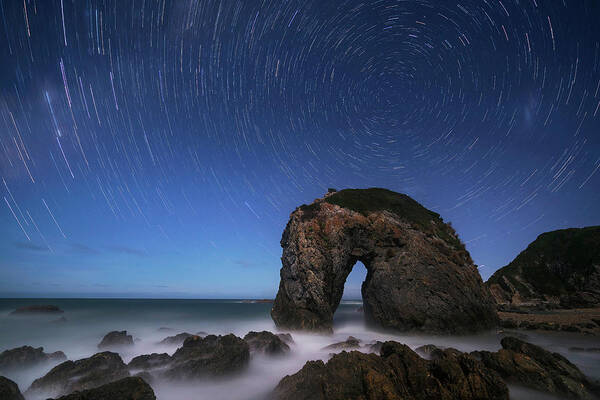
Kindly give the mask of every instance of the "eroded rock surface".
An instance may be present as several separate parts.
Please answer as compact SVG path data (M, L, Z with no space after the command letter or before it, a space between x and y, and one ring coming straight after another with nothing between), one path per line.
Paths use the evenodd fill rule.
M96 353L91 357L75 361L67 361L60 364L53 368L44 376L34 381L26 393L33 393L37 392L53 396L58 396L67 394L77 390L85 390L97 387L129 376L127 369L121 358L117 353L109 352Z
M195 379L210 376L223 376L237 373L244 369L248 364L250 356L248 344L242 339L232 334L222 336L209 335L203 338L198 336L193 336L186 339L183 344L172 356L172 364L164 374L166 378L175 380L184 379Z
M271 313L277 326L290 329L331 330L333 315L341 300L345 281L355 263L360 260L367 268L367 276L362 288L365 313L368 320L386 328L447 333L465 332L491 328L497 321L494 299L490 295L468 253L452 228L435 213L426 209L408 196L382 189L348 190L328 194L307 206L303 205L292 213L281 240L283 251L280 287Z
M19 389L18 385L14 382L7 378L0 375L0 399L5 400L25 400Z
M68 395L63 396L55 400L143 400L156 400L156 397L151 387L141 377L129 377L100 386L96 388L82 391L77 391Z
M46 362L57 362L66 360L65 354L61 351L50 353L46 353L43 351L43 347L36 348L29 346L24 346L13 349L6 350L0 354L0 371L7 371L24 368L28 368Z
M152 353L152 354L136 356L129 362L128 367L131 370L149 370L163 368L167 366L171 361L171 357L166 353Z
M381 355L361 353L357 351L345 352L335 355L326 363L319 361L310 361L296 374L283 378L274 391L273 398L279 400L330 400L397 399L410 400L422 399L463 400L478 399L503 400L508 399L508 388L497 373L484 367L482 363L467 354L449 353L437 360L429 361L420 357L407 346L394 342L385 342L382 346Z
M254 353L260 353L268 355L282 355L290 351L290 348L286 342L278 335L276 335L268 331L257 332L251 331L243 338L248 344L250 351ZM285 335L283 338L287 338Z
M600 306L600 225L591 227L566 229L543 233L522 252L508 265L495 272L486 283L499 305L505 307L520 307L579 308Z

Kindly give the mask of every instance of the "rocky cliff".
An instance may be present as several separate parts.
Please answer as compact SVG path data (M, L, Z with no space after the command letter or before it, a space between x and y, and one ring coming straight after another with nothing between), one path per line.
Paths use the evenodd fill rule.
M341 299L346 279L356 262L361 261L367 269L367 277L362 287L365 315L370 322L386 328L446 333L473 331L493 327L497 320L494 303L468 253L450 225L444 223L438 214L426 209L408 196L383 189L349 189L330 193L308 205L301 206L292 213L281 240L283 251L280 287L272 310L272 317L278 326L292 329L331 330L333 315Z
M575 308L600 306L600 225L591 227L566 229L543 233L522 252L508 265L495 272L486 283L499 305L516 306L542 306L566 308Z

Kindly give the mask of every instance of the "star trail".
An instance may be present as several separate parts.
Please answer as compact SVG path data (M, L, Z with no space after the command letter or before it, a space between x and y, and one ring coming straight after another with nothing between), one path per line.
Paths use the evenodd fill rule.
M600 9L598 1L492 0L454 1L412 0L351 1L237 0L0 0L0 191L0 294L71 294L185 296L273 296L279 279L280 236L291 210L320 196L330 187L383 187L406 193L451 222L469 249L484 279L511 260L539 234L552 229L600 224Z

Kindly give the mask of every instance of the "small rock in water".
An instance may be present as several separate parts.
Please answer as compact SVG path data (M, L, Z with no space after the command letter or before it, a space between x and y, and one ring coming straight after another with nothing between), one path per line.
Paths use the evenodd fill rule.
M268 331L256 332L250 331L243 339L249 344L250 351L270 355L281 355L290 351L290 348L284 340L278 336Z
M0 399L5 400L25 400L21 393L17 384L9 379L2 376L0 376Z
M26 314L46 314L61 313L65 313L58 306L52 305L32 305L18 308L10 313L13 315Z
M91 389L75 392L55 400L155 400L156 398L152 388L140 377L129 377Z
M179 346L189 337L194 336L191 334L186 332L175 335L167 337L160 341L159 344L164 345L175 345Z
M349 336L344 342L340 342L329 345L323 348L323 350L336 350L351 349L355 349L360 347L360 340L352 336Z
M116 347L131 346L134 344L133 337L127 334L127 331L112 331L105 335L101 342L97 345L99 349L104 349Z
M85 390L97 387L129 376L127 369L121 358L117 353L109 352L96 353L91 357L75 361L66 361L58 365L52 369L44 376L35 380L30 387L25 393L28 394L38 395L42 394L46 395L59 396L67 394L77 390Z
M22 347L6 350L0 354L0 371L8 371L31 367L41 363L54 361L56 362L66 360L66 357L64 353L60 351L52 353L44 353L43 347L35 348L28 346L22 346Z

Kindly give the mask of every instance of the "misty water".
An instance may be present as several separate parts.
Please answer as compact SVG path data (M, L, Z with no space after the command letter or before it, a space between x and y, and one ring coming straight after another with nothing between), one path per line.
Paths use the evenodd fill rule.
M43 346L46 352L62 351L72 360L88 357L98 352L97 345L105 334L114 330L126 330L135 338L135 346L119 353L127 364L134 356L156 352L174 353L176 346L158 345L163 338L182 332L220 334L233 333L241 337L250 331L277 331L269 315L271 304L243 302L239 300L163 300L133 299L0 299L0 351L24 345L36 347ZM441 346L450 346L463 351L499 349L502 334L495 331L471 336L451 337L422 336L379 332L365 326L360 301L343 301L336 313L334 335L321 335L292 332L295 343L290 354L281 358L252 356L249 367L242 375L222 381L211 380L186 384L163 382L152 382L158 400L225 399L235 400L264 398L276 385L283 376L297 372L307 360L328 359L331 351L321 349L330 344L344 340L351 334L367 344L377 340L395 340L415 348L421 345L431 343ZM600 353L570 352L569 347L599 347L598 339L575 334L526 332L526 340L562 354L576 364L590 377L600 379ZM15 308L35 304L55 304L66 312L61 315L17 317L8 314ZM44 375L54 365L47 365L11 373L6 376L17 382L24 392L33 380ZM525 389L511 387L511 398L552 398ZM67 321L56 322L63 315Z

